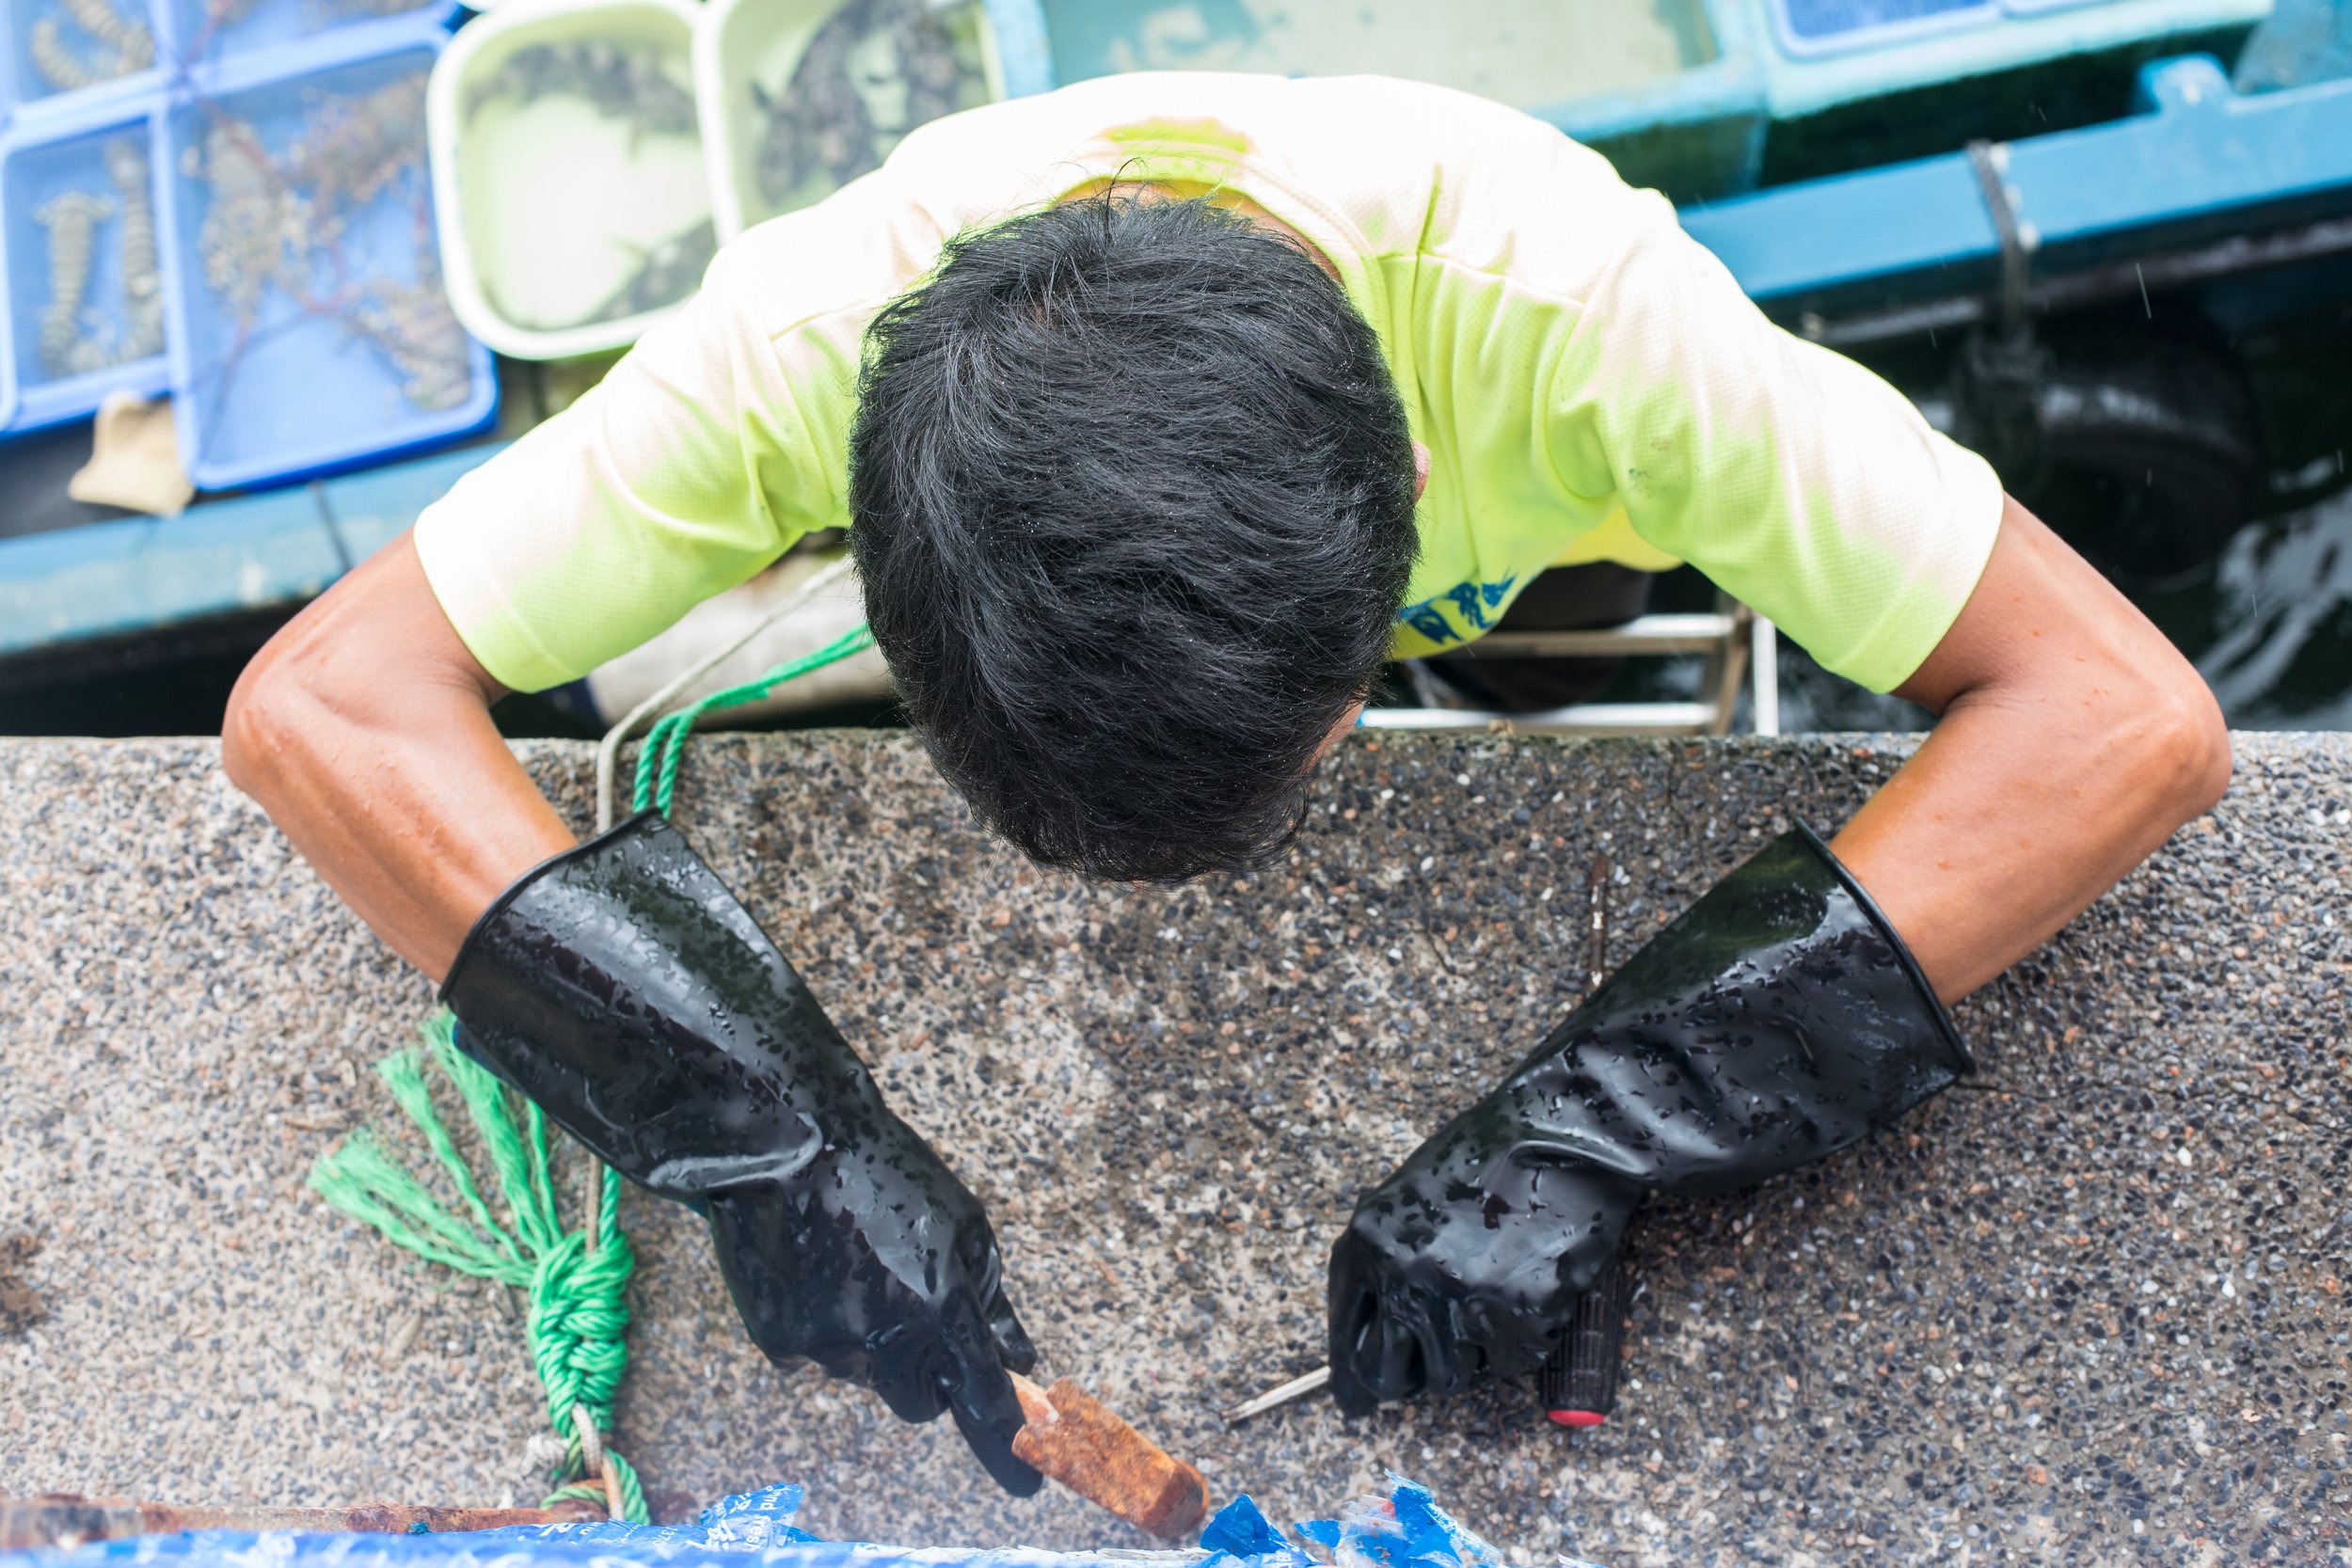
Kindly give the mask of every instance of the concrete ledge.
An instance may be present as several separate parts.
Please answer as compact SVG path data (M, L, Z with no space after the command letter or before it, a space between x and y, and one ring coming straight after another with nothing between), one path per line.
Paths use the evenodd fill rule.
M1351 1195L1534 1040L1578 992L1588 865L1602 851L1620 866L1612 962L1788 818L1839 822L1900 758L1899 741L1641 743L1381 736L1344 749L1297 858L1257 879L1139 892L1042 875L974 835L904 736L841 733L696 742L678 818L805 971L896 1099L993 1206L1020 1307L1046 1359L1280 1518L1327 1509L1400 1468L1528 1562L1573 1550L1611 1563L2348 1560L2347 1413L2352 1230L2352 738L2247 735L2231 797L2046 949L1960 1010L1987 1071L1875 1143L1740 1199L1659 1208L1645 1224L1629 1383L1616 1419L1592 1436L1549 1428L1523 1387L1344 1423L1318 1402L1225 1433L1216 1411L1320 1359L1324 1257ZM302 1178L342 1126L395 1117L367 1067L407 1035L430 1000L219 777L210 742L0 742L0 1487L262 1502L496 1502L536 1497L522 1449L543 1421L517 1321L325 1210ZM742 1339L691 1215L637 1196L628 1212L642 1258L620 1442L653 1485L704 1497L780 1478L806 1482L818 1532L917 1543L1144 1544L1063 1495L1018 1504L993 1495L947 1429L906 1429L862 1392L769 1369ZM526 758L564 808L584 819L585 748L534 745Z

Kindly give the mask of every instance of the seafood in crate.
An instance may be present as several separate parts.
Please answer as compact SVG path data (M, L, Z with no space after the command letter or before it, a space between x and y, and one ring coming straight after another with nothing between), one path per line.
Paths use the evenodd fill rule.
M171 0L183 64L211 62L307 39L348 24L442 8L442 0Z
M160 57L156 29L145 0L9 0L0 12L7 30L6 57L0 59L0 120L11 110L40 109L43 113L95 95L92 89L133 89L150 81Z
M504 101L520 108L549 98L572 96L589 104L599 117L627 126L625 150L637 154L650 136L689 137L696 135L695 106L691 91L675 77L660 53L603 40L569 40L527 46L516 52L489 81L476 87L467 107L469 121L491 103ZM648 243L617 242L634 262L618 286L576 319L542 323L552 327L609 323L661 308L692 293L718 247L715 227L707 217Z
M849 0L814 33L786 84L772 87L755 76L746 84L762 128L754 157L759 194L775 213L807 204L878 166L898 141L918 125L989 101L990 94L978 30L983 19L977 5L944 8L928 0Z
M123 368L157 363L165 348L164 309L153 214L149 120L140 118L63 133L54 140L20 144L9 150L0 181L7 235L7 293L9 313L10 373L32 425L86 413L111 384L153 386L154 375L126 376Z
M172 112L178 165L175 233L186 338L182 366L193 472L200 483L258 483L281 468L305 471L452 432L450 420L485 399L484 357L454 318L443 290L427 173L423 113L429 51L416 49L196 101Z

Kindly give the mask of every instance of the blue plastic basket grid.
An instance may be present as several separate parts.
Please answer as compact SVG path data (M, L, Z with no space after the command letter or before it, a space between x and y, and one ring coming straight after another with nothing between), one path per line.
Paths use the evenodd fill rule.
M153 215L160 159L155 122L161 101L151 96L130 103L84 103L75 115L20 125L0 140L0 294L8 303L0 314L0 434L15 435L89 416L115 388L151 398L168 386L168 360L161 344L151 354L75 372L48 364L41 350L42 325L54 301L49 236L38 216L45 205L67 190L96 196L107 210L95 226L82 314L101 345L131 330L127 256L123 247L126 204L107 162L109 147L126 140L135 142L146 164L146 200ZM159 258L150 261L160 293Z
M12 122L40 120L49 117L74 118L158 90L176 54L167 0L5 0L6 42L0 49L0 108ZM103 74L114 49L84 30L74 16L74 6L144 24L152 56L146 67L126 72ZM34 57L34 32L42 23L54 24L67 55L103 73L87 86L62 87L43 72Z
M206 281L197 242L211 193L182 161L219 115L251 117L278 154L305 114L335 95L364 92L429 70L450 35L431 12L342 27L296 44L195 71L162 120L161 233L176 425L184 467L200 489L253 488L358 467L477 433L495 420L499 388L488 350L465 336L469 384L463 401L440 409L420 408L403 392L404 372L343 316L310 311L275 284L266 290L249 330L241 334ZM314 273L315 286L351 300L370 278L409 284L438 253L428 183L421 167L353 216L327 272Z
M409 16L429 16L448 26L463 10L460 0L5 0L6 43L0 50L0 120L86 114L96 104L119 103L183 84L190 70L249 55L292 50L298 53L272 70L293 69L304 45L326 32ZM45 19L57 24L72 53L102 65L107 52L75 22L74 9L92 6L145 22L153 55L149 66L76 87L59 87L42 73L33 56L33 29Z
M460 11L459 0L150 0L167 14L167 29L175 39L174 74L183 74L251 56L273 56L264 69L275 74L304 67L307 47L331 33L421 16L447 26Z

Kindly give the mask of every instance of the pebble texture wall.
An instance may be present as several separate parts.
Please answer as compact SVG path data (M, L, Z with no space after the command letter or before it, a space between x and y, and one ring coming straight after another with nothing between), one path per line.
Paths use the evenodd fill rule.
M1535 1041L1581 990L1590 863L1611 858L1612 963L1796 814L1832 829L1899 762L1903 742L1854 738L1693 743L1359 737L1336 755L1297 856L1268 875L1164 891L1097 887L1038 872L974 833L903 736L837 733L697 741L677 817L803 969L898 1101L993 1207L1019 1307L1046 1360L1279 1518L1326 1512L1400 1469L1527 1562L1575 1551L1612 1564L2352 1561L2352 1370L2351 745L2344 736L2242 736L2231 796L2058 940L1958 1012L1986 1070L1874 1143L1743 1197L1654 1208L1635 1239L1641 1281L1621 1408L1597 1434L1557 1431L1520 1386L1347 1423L1318 1401L1227 1432L1218 1410L1321 1359L1324 1257L1353 1195ZM406 1037L431 1000L223 781L210 742L0 743L0 1488L269 1502L535 1500L524 1446L543 1421L511 1303L409 1259L325 1208L303 1185L310 1161L358 1122L396 1120L368 1066ZM692 1216L636 1196L628 1211L642 1258L619 1442L672 1504L784 1478L806 1482L818 1532L917 1544L1145 1544L1064 1494L1019 1504L992 1492L947 1428L906 1429L862 1391L770 1369L741 1338ZM586 819L587 749L538 744L526 760L576 821Z

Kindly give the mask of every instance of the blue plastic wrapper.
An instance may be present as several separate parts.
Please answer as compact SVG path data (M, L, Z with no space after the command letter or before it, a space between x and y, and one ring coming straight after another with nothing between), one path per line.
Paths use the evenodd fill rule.
M606 1522L511 1528L473 1532L396 1534L200 1531L90 1544L69 1551L0 1552L0 1568L621 1568L660 1564L669 1568L1316 1568L1319 1557L1278 1529L1247 1496L1237 1497L1210 1520L1197 1551L1060 1553L1025 1548L925 1548L819 1541L793 1524L804 1497L800 1485L782 1484L719 1501L685 1526L639 1526ZM1301 1522L1297 1531L1340 1568L1505 1568L1502 1554L1447 1516L1424 1488L1392 1475L1391 1497L1360 1499L1333 1520ZM1592 1568L1572 1560L1563 1568Z

